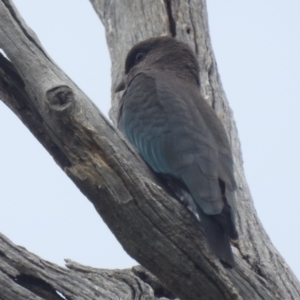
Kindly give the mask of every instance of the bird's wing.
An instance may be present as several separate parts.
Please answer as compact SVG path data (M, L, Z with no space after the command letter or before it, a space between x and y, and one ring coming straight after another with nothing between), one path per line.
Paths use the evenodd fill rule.
M236 190L236 184L234 176L233 159L230 145L228 137L224 127L221 121L215 112L207 102L199 95L193 98L195 105L200 112L209 130L213 136L216 142L218 150L218 174L219 178L224 184L225 189L223 192L225 196L230 207L236 212L236 204L234 191ZM237 239L237 235L236 230L235 233L230 235L233 239ZM231 217L234 218L234 212ZM234 230L229 230L229 231L233 232ZM234 224L234 222L232 223L229 224Z
M233 160L230 146L228 137L224 127L221 121L215 112L207 102L203 98L198 96L193 98L195 105L200 112L209 130L213 136L216 142L218 148L219 170L219 176L226 184L231 190L235 190L236 186L234 175L233 166Z
M218 177L218 151L216 141L207 126L204 119L193 101L194 94L193 87L175 78L169 79L161 72L139 73L129 84L123 96L122 103L122 109L119 119L120 127L130 141L138 150L146 162L157 172L171 175L182 181L187 187L198 206L207 214L219 214L224 206L220 192Z

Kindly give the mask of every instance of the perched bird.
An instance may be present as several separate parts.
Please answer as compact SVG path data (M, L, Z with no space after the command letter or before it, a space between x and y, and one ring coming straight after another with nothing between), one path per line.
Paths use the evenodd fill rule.
M125 90L119 104L118 126L125 136L137 149L142 157L155 172L170 176L178 181L191 196L190 205L195 208L205 231L208 243L213 253L229 268L235 264L229 240L238 240L238 235L235 224L235 203L234 192L236 185L234 177L232 153L226 132L220 120L214 111L203 98L200 93L199 65L193 52L187 44L170 37L156 37L138 43L128 53L125 64L125 76L114 92Z

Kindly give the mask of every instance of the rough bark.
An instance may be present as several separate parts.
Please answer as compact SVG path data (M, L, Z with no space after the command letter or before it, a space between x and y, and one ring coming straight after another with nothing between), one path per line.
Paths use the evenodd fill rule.
M164 295L169 297L170 293L164 290L156 278L151 278L146 270L141 267L135 267L131 269L119 270L111 270L97 269L80 265L67 259L66 264L67 268L60 267L42 259L30 253L23 248L13 245L7 238L0 234L0 300L46 299L48 300L75 299L81 300L100 299L114 300L117 299L139 299L146 300L165 299Z
M206 245L203 232L194 216L165 190L161 188L161 183L147 167L135 151L102 115L95 106L54 63L42 47L34 33L29 29L9 0L0 0L0 46L12 62L13 66L1 56L0 63L0 96L39 140L54 158L59 165L94 205L96 209L128 253L161 280L165 286L181 299L273 299L300 299L300 287L296 278L269 240L257 217L243 171L240 146L233 117L221 84L210 42L205 2L196 0L184 1L125 0L121 1L91 1L104 25L112 61L112 89L120 78L126 53L133 44L148 37L170 34L188 43L196 51L201 67L201 92L216 111L224 123L233 147L238 185L238 222L240 241L234 248L237 264L235 269L227 270L212 256ZM86 279L84 289L77 288L82 277L93 272L82 267L72 267L77 273L66 273L59 269L58 273L67 277L55 277L52 268L32 271L34 266L39 267L36 258L27 253L26 264L22 262L20 248L16 256L13 247L5 247L6 239L0 239L0 280L6 284L0 284L0 295L8 292L6 299L50 299L50 292L58 290L69 299L84 299L90 289L92 293L86 299L100 299L93 290L98 290L95 286L105 287L99 281L88 278L94 285L88 285ZM139 290L130 285L131 294L124 293L121 299L135 299L137 291L149 292L146 285ZM18 277L29 279L31 288L18 284ZM117 97L114 97L111 115L115 121ZM134 274L130 273L130 280L137 280ZM155 299L152 292L148 299ZM40 294L36 288L48 294ZM123 291L121 284L118 293ZM71 294L70 289L78 292ZM63 286L66 282L71 286ZM31 293L29 298L26 293Z

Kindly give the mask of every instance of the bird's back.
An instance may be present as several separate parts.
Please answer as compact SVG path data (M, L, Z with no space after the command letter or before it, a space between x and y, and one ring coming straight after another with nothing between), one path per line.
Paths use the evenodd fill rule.
M235 186L230 148L226 133L220 121L212 109L201 97L196 85L190 85L163 71L150 71L137 74L128 85L121 101L119 120L119 126L129 140L138 150L143 158L152 168L156 172L169 175L181 181L187 188L199 209L199 214L203 222L207 223L206 233L210 235L212 247L216 253L219 246L216 239L221 240L219 227L225 227L209 216L221 214L228 205L224 201L224 196L220 187L220 178L233 190ZM229 211L222 219L236 233L234 224L233 213ZM226 244L228 250L231 254L229 240L226 234L221 229L221 235L228 240L221 242ZM227 202L235 202L233 198ZM212 232L208 233L211 228Z

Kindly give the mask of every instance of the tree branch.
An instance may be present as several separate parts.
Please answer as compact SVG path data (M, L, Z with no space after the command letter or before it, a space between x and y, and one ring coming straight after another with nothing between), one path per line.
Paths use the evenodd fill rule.
M158 2L154 1L141 2L132 9L132 1L123 1L122 5L114 1L110 1L110 5L106 5L102 0L90 0L95 10L105 27L108 46L112 61L117 63L112 63L112 80L113 86L119 80L118 76L122 74L123 62L129 49L138 42L149 37L169 34L187 43L195 51L200 64L201 92L203 96L213 107L224 124L231 142L235 164L235 174L238 186L237 196L238 216L237 220L240 237L237 247L240 256L245 262L249 269L255 270L256 274L273 286L274 298L283 299L298 299L300 291L298 281L283 259L273 245L258 219L244 173L241 149L237 131L232 112L222 86L210 40L206 4L205 0L187 0ZM111 113L114 117L119 98L113 94ZM132 20L144 20L143 24L135 24ZM148 23L153 24L150 29Z
M166 292L155 278L147 282L140 278L147 278L147 271L140 267L135 267L131 269L121 270L111 270L97 269L80 265L67 259L67 269L48 262L30 253L23 248L17 246L0 234L0 273L1 299L5 300L42 299L52 300L71 299L89 300L92 299L105 299L109 300L120 299L129 299L156 300L158 296L162 297L171 293ZM151 284L157 289L152 290Z
M36 37L18 14L11 1L4 0L0 2L0 45L14 65L16 76L9 74L7 64L2 69L0 84L1 97L20 117L26 126L38 137L39 129L43 133L39 139L71 179L88 198L128 253L155 275L175 294L182 299L298 299L300 294L299 283L269 241L256 216L248 189L244 178L239 144L234 121L219 79L209 40L205 4L197 1L178 1L174 4L170 0L169 15L166 4L158 1L108 1L91 1L106 27L107 37L113 63L113 86L122 72L123 62L128 49L138 41L149 37L168 33L171 13L175 22L177 37L189 43L197 54L201 67L202 93L213 106L225 124L232 142L236 161L236 171L238 182L239 216L238 220L241 237L236 253L237 267L233 270L226 270L213 256L208 250L203 232L196 218L162 188L159 181L147 167L133 148L126 142L122 136L102 115L95 106L59 68L53 63L40 44ZM14 88L5 88L5 76L9 77L13 85L18 86L21 96L13 92ZM114 117L117 109L115 104L111 114ZM24 116L30 112L33 122ZM30 274L29 265L25 267L26 274ZM0 261L5 262L5 256L1 255ZM19 106L25 105L23 111ZM0 266L3 273L3 263Z

